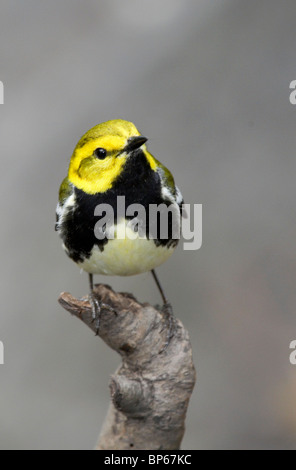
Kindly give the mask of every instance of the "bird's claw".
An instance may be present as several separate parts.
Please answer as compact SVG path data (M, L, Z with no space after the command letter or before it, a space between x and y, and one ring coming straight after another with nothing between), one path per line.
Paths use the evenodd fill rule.
M117 313L115 309L109 305L105 303L99 301L92 291L89 296L89 300L91 305L92 311L92 320L95 324L95 328L96 332L95 335L97 336L99 335L100 323L101 318L102 310L107 310L117 315Z

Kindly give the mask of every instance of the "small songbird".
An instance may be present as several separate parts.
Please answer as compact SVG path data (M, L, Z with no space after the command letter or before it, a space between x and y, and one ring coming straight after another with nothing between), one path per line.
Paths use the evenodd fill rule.
M97 300L93 293L93 274L128 276L151 271L164 303L163 311L168 324L167 345L173 333L173 320L171 307L164 294L154 269L165 261L171 256L179 241L181 225L181 215L183 199L170 171L148 152L146 145L147 139L137 129L133 123L120 119L115 119L96 125L82 136L73 152L69 167L68 175L60 185L59 200L56 211L56 229L62 239L64 248L68 256L89 275L90 299L94 319L98 332L99 326L100 312L102 308L113 309ZM170 208L167 218L159 211L151 222L151 209L157 207ZM151 237L151 227L162 220L167 224L163 235L157 224L157 229ZM95 230L96 224L106 217L106 207L110 207L114 215ZM145 216L130 214L134 204L144 208ZM124 196L125 212L118 211L118 200ZM98 206L105 210L98 211Z

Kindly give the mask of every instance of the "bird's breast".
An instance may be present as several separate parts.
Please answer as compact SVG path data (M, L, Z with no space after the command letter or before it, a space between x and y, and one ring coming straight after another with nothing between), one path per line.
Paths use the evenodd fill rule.
M171 256L174 251L176 244L172 244L168 246L157 245L153 239L149 239L141 236L128 227L126 219L116 225L114 239L109 239L102 250L96 245L94 245L89 256L77 264L87 272L95 274L126 276L134 275L150 271L163 263Z

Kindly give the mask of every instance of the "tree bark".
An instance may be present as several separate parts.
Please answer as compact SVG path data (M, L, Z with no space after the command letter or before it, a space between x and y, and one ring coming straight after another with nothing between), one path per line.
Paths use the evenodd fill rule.
M107 345L119 353L122 359L122 364L112 377L110 382L111 404L98 441L96 450L129 450L133 449L144 450L179 449L184 434L186 413L189 401L195 382L195 371L192 359L192 352L188 333L180 321L175 318L175 332L167 348L163 349L166 340L167 326L161 310L146 303L141 304L130 294L114 292L109 286L100 284L95 287L95 293L99 301L109 305L115 310L116 314L108 310L102 309L99 335ZM89 301L76 299L68 293L62 293L59 299L60 304L69 312L79 318L95 332Z

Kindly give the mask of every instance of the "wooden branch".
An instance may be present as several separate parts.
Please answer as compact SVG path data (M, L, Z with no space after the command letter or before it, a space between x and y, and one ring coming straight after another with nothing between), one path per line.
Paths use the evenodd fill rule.
M131 294L114 292L108 285L96 285L95 290L98 300L113 307L118 314L106 310L102 310L99 336L122 357L122 364L111 378L110 388L112 401L96 447L97 450L129 450L134 449L145 450L179 450L183 436L186 413L189 401L195 382L195 371L192 359L192 352L188 333L180 321L176 320L176 331L167 348L163 352L167 331L162 312L146 303L141 305ZM88 300L79 300L66 293L62 293L59 299L60 304L69 312L79 318L95 332L95 326L92 320L91 308Z

